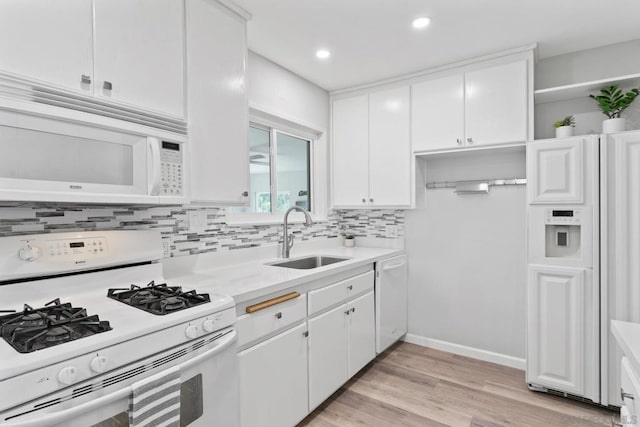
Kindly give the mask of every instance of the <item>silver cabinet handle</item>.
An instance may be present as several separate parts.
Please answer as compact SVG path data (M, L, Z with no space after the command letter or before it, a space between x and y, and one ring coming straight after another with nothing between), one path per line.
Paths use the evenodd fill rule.
M456 141L458 145L462 145L463 144L463 140L461 138L457 138Z
M344 312L346 315L350 315L350 310L348 310Z
M473 144L473 139L470 137L467 138L467 143L471 145Z
M366 199L364 197L362 200L363 203L366 203Z
M91 84L92 80L91 81L91 76L82 74L81 77L81 83L84 84Z
M242 196L244 197L248 197L249 193L248 191L244 191L243 193L242 191Z
M352 309L351 307L351 312L354 313L356 309L355 308L354 306Z
M372 203L375 201L373 200L375 199L371 198L368 200Z
M347 288L350 292L353 288L353 285L349 285L348 287L347 285Z
M621 388L620 392L621 400L625 401L623 400L627 399L634 400L634 396L633 394L624 392L625 391Z
M611 422L611 426L614 427L624 427L624 424L621 422L616 422L614 417L612 415Z
M282 312L278 312L275 314L275 318L277 319L281 319L282 317Z
M103 89L106 90L112 90L113 86L113 84L112 83L108 81L104 81L103 85Z
M306 331L301 334L305 337L308 337L309 336L309 332L307 331Z

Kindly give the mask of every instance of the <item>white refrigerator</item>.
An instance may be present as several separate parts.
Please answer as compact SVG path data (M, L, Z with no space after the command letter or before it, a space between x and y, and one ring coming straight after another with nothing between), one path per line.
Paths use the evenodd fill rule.
M580 136L570 138L532 141L527 146L528 206L527 359L527 381L531 389L558 393L604 405L620 406L620 353L610 331L611 319L640 322L640 130L616 134Z

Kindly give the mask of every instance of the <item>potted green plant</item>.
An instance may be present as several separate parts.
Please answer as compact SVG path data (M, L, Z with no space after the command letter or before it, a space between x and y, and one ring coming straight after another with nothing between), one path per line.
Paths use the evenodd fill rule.
M612 133L624 131L626 126L625 118L620 117L621 113L626 110L640 93L640 89L635 88L625 93L616 85L611 85L601 89L599 95L588 95L597 102L600 110L609 118L603 122L603 133Z
M573 136L573 128L575 125L575 119L573 115L566 117L562 120L555 122L554 126L556 129L556 138L565 138Z
M345 234L344 237L344 246L347 247L354 247L355 245L355 235L351 234Z

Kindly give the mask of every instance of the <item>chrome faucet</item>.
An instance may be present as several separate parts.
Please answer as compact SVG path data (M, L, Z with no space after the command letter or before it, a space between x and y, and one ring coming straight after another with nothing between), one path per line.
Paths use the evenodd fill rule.
M309 226L313 223L310 215L308 211L298 206L293 206L286 211L284 215L283 230L282 258L289 258L290 250L293 245L294 241L294 235L289 236L288 231L288 216L291 211L296 210L302 212L305 216L305 225Z

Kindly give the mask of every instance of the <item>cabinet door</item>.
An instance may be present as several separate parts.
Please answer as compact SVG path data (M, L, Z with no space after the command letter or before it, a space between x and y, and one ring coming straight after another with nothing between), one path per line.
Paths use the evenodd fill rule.
M180 117L184 117L184 6L182 0L94 0L95 6L94 44L95 48L95 94L150 110Z
M597 315L592 309L594 294L590 288L591 280L586 269L561 268L533 266L529 269L528 290L528 333L527 382L592 399L596 398L596 383L599 372L597 361L597 340L598 326Z
M349 343L348 347L349 351L349 377L354 375L375 357L375 329L374 292L370 292L352 301L348 304L349 316Z
M247 49L246 44L246 21L214 0L189 0L186 5L187 9L187 69L190 165L191 169L190 197L193 202L216 202L232 205L238 205L244 203L243 193L248 190L249 171L248 136L248 105L245 78Z
M536 141L530 142L527 146L528 171L527 175L530 179L529 186L529 198L531 204L558 203L584 203L583 178L584 158L583 147L586 138L580 137L567 139Z
M473 146L479 144L496 144L518 142L525 142L527 138L527 63L525 60L469 72L465 73L465 116L466 134L465 139L467 146Z
M464 132L464 98L463 73L430 80L413 85L411 91L411 98L412 106L411 111L412 147L414 152L451 149L463 146Z
M304 335L306 325L302 324L240 353L239 354L241 425L248 427L270 427L293 426L305 417L308 411L307 393L308 389L307 372L307 339Z
M369 94L369 203L375 206L411 206L411 161L412 157L410 135L410 88L406 86Z
M325 400L348 380L348 371L347 328L348 318L347 305L344 304L328 312L308 320L309 340L309 409L312 410Z
M92 55L92 0L2 0L0 4L0 28L2 28L2 41L0 41L0 69L12 73L48 82L75 90L90 89L89 85L81 86L82 74L91 77L93 72Z
M351 98L337 100L333 102L333 112L332 169L332 198L334 207L364 206L369 201L369 174L368 147L369 135L368 96L364 95Z

